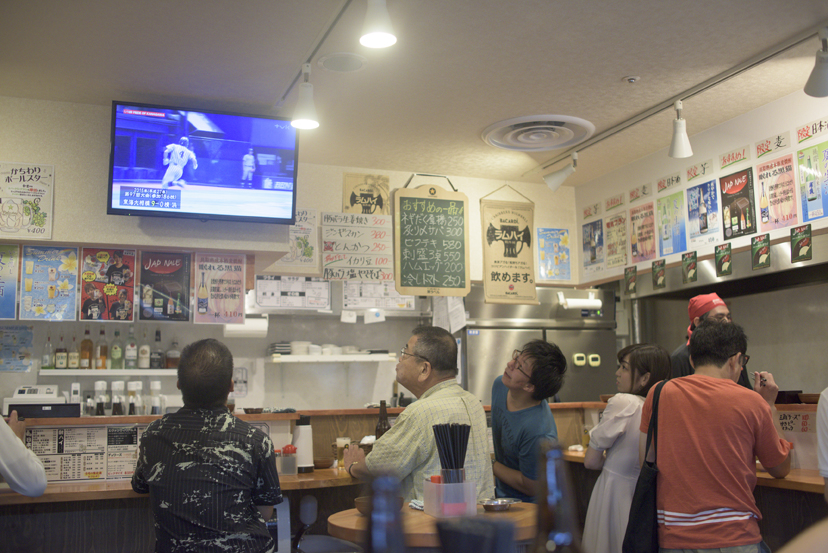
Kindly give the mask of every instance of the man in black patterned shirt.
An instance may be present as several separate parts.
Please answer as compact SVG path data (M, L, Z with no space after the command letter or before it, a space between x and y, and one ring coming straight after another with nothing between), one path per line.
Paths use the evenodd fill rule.
M156 553L221 552L267 553L274 550L275 545L264 522L272 516L273 506L282 500L271 440L266 434L230 414L225 406L228 394L232 389L233 358L228 348L216 339L206 339L191 344L183 350L178 369L178 384L185 404L177 413L166 415L148 426L141 440L138 463L132 479L132 488L138 493L149 493L155 518Z

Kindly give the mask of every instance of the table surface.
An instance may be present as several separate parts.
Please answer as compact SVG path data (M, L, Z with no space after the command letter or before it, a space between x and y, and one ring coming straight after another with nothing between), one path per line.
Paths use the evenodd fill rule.
M407 547L434 548L439 547L439 539L437 533L436 523L438 519L429 515L422 511L415 510L405 505L402 511L402 519ZM515 525L515 540L519 542L534 539L536 534L537 514L537 506L532 503L513 504L509 510L497 512L487 512L483 510L482 506L478 506L477 517L511 520ZM355 508L332 514L328 519L328 533L332 536L355 543L363 543L368 523L368 517L361 515Z

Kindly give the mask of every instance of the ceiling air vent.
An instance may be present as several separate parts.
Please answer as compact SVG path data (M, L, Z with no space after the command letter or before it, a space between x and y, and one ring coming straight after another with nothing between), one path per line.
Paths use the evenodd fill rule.
M496 147L510 150L531 152L553 150L565 148L575 145L589 138L594 132L595 128L593 124L586 120L574 117L561 115L536 115L509 119L494 124L483 130L482 139L487 143Z

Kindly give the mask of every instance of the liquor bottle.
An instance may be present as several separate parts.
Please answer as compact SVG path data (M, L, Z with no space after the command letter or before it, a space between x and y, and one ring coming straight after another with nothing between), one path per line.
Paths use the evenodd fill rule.
M83 339L80 345L80 369L92 369L95 364L93 360L94 352L94 347L90 333L89 325L86 325Z
M369 553L402 553L406 551L405 542L402 526L401 513L399 506L400 487L399 480L392 476L378 476L372 481L373 495L371 509L366 536L365 551Z
M177 339L173 339L170 349L166 351L166 358L165 367L170 369L174 368L178 368L179 363L181 354L179 348L178 350L179 345Z
M169 297L168 295L167 310L166 308L167 315L173 315L175 311L175 307L174 302L171 295Z
M150 364L151 350L150 344L147 339L146 328L144 328L142 341L140 343L138 347L138 369L146 369L150 368Z
M68 362L67 369L79 369L80 355L79 348L75 336L72 337L72 343L68 352Z
M739 231L739 223L738 208L732 205L730 209L731 219L731 224L733 232L735 233Z
M765 189L765 184L763 181L762 186L762 191L760 200L760 204L761 220L763 224L769 223L769 205Z
M703 191L700 189L699 204L698 212L699 232L703 234L708 231L708 221L707 208L706 204L704 200Z
M531 548L532 553L545 553L554 551L556 553L582 553L575 498L566 462L561 449L542 445L538 468L538 489L537 493L538 513L537 536L534 544Z
M153 348L150 353L150 368L155 369L159 369L164 368L165 363L164 358L164 351L161 345L161 333L160 329L156 329L155 336L155 343Z
M630 238L631 244L631 253L633 257L638 257L638 245L637 247L638 240L634 222L632 223L631 240Z
M54 369L66 369L68 365L68 351L64 342L63 334L61 334L59 340L58 346L55 350L55 362Z
M808 169L807 170L807 185L806 183L807 199L809 201L816 201L818 198L818 186L816 186L816 182L815 173L812 166L811 157L809 156L807 160Z
M747 229L744 210L741 211L740 224L740 229L743 231Z
M114 370L120 370L124 369L125 365L124 351L125 347L123 342L120 337L120 330L115 330L113 341L110 348L110 368Z
M42 354L41 363L41 369L55 369L55 357L53 345L51 341L50 335L47 335L47 340L44 346Z
M182 314L181 298L181 294L179 292L175 303L174 314L178 315Z
M748 229L752 228L751 218L750 213L750 209L748 209L745 214L746 224L746 229Z
M201 283L198 289L197 294L197 310L199 314L206 314L208 309L208 293L207 289L205 285L205 274L206 273L202 272L202 276Z
M379 419L375 429L375 439L378 439L391 428L388 419L386 404L386 400L381 400L380 403Z
M669 216L667 210L666 205L664 205L662 215L662 240L666 242L671 240L672 235L671 232L669 220Z
M130 324L128 337L124 347L124 364L126 369L133 369L138 368L138 348L134 333L134 326Z
M109 352L109 348L104 327L102 327L100 331L99 339L96 345L95 352L96 369L102 370L108 368Z
M725 232L726 236L730 236L731 230L730 206L723 206L723 220Z
M591 228L590 233L589 245L590 251L590 258L591 262L595 262L597 258L596 242L593 230Z

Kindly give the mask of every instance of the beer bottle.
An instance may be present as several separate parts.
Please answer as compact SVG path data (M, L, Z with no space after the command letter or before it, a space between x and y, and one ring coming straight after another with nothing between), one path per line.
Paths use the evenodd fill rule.
M537 497L538 511L537 537L532 549L532 553L582 553L576 506L572 484L562 450L548 443L541 446L538 468L538 493Z
M378 439L386 432L390 429L390 425L388 419L386 404L386 400L381 400L380 405L379 419L375 431L375 438Z

